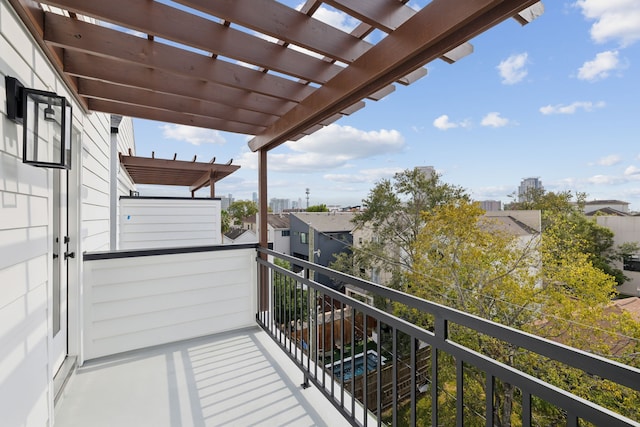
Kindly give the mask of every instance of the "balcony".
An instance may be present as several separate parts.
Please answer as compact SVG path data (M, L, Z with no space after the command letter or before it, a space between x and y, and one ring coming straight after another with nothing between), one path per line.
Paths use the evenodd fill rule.
M512 425L538 425L541 401L557 415L554 425L636 426L640 423L571 393L557 384L553 385L456 342L456 330L490 338L574 369L596 382L606 381L636 391L640 382L639 370L318 266L251 245L85 254L83 299L84 322L80 361L85 361L68 383L56 408L56 426L93 425L332 425L500 425L499 391L510 385L513 391ZM377 296L433 316L433 328L427 330L310 280L316 271L345 283L350 283ZM296 274L273 263L275 257L303 266L303 274ZM470 387L472 373L482 376L481 389Z

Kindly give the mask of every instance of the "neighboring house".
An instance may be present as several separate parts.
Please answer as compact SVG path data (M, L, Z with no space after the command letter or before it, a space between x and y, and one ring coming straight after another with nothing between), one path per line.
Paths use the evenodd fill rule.
M333 255L341 252L349 252L353 242L353 231L355 227L351 221L355 214L351 212L324 212L320 213L310 212L290 213L290 241L291 255L304 260L310 260L309 254L314 253L312 262L325 266L336 260ZM319 274L316 280L325 285L335 287L330 278Z
M631 214L626 212L623 212L613 208L609 207L604 207L594 210L590 211L584 214L587 216L605 215L606 216L631 216Z
M624 243L640 243L640 216L606 216L600 215L595 217L598 224L611 230L614 234L614 245L618 246ZM616 263L616 267L623 269L623 273L629 280L617 287L618 292L624 295L635 296L640 296L640 253L629 260L623 263L623 259Z
M585 202L584 209L584 213L588 214L592 212L607 208L611 209L615 211L627 214L629 213L629 203L624 201L616 200L594 200Z
M288 213L281 213L279 214L268 214L267 221L267 241L273 243L273 250L289 255L291 254L290 249L290 222ZM242 227L243 229L252 230L257 233L257 215L252 215L243 219Z
M252 243L257 243L257 236L255 232L251 230L239 228L233 228L224 234L223 244L229 244Z

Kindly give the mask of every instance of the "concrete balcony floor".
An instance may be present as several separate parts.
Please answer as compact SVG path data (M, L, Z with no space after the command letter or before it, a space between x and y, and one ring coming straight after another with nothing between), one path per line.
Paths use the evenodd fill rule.
M86 362L69 381L56 408L54 427L91 426L145 427L228 426L340 426L349 424L327 399L314 387L302 389L303 374L268 335L258 328L250 328L106 357Z

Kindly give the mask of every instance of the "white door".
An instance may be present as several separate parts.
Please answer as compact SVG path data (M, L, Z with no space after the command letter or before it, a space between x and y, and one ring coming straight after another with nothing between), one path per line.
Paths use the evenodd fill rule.
M53 170L53 284L51 317L52 316L53 346L52 360L54 377L66 358L68 349L67 317L68 311L67 296L68 282L68 258L75 255L69 252L68 213L68 204L67 189L68 175L67 170Z

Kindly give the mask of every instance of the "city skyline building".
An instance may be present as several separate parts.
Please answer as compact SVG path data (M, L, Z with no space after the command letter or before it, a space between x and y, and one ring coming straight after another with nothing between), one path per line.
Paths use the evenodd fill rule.
M530 177L526 178L523 178L518 189L518 201L521 202L527 201L527 196L531 190L539 190L543 191L544 189L540 177Z

